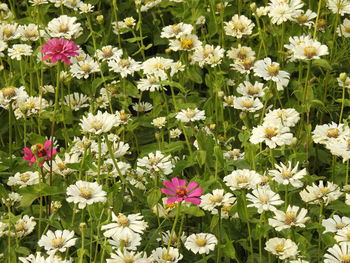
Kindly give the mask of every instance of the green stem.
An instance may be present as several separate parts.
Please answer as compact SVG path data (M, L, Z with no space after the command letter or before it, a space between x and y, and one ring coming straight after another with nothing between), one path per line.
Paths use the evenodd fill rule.
M242 198L244 209L244 211L246 215L247 222L248 236L250 247L250 254L253 255L253 244L251 232L251 229L249 221L249 216L247 207L246 192L244 191L242 191Z
M177 205L176 215L171 231L169 238L167 249L168 253L170 248L172 238L174 234L175 230L178 220L180 212L181 206L181 202L178 202Z
M339 125L342 121L343 111L344 110L345 96L345 83L343 83L342 92L342 99L341 110L339 118Z

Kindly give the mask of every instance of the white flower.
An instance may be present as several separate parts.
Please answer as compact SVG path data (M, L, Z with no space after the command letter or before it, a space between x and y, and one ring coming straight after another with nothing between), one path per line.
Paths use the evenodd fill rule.
M181 110L178 114L177 112L176 119L177 119L184 123L197 121L200 120L205 120L205 112L197 109L198 108L192 109L188 108Z
M207 45L197 47L192 55L192 59L191 63L195 63L197 62L202 69L206 63L212 67L219 65L221 63L224 56L224 49L223 49L219 46L215 47L212 45L205 44Z
M339 243L346 242L350 242L350 227L349 225L347 226L342 228L337 231L335 236L334 237L335 240Z
M159 247L152 251L151 257L159 263L167 263L171 262L172 263L176 263L180 261L183 257L183 255L179 253L179 249L171 247L168 249Z
M335 233L340 230L348 226L350 226L350 218L345 216L341 217L337 215L333 215L332 218L324 219L322 221L322 226L326 227L325 228L325 231L322 233L332 232L330 233Z
M290 129L289 127L285 127L280 124L275 123L277 124L265 122L263 124L257 127L253 128L251 137L250 137L249 141L254 144L258 144L263 142L270 148L276 148L277 146L290 145L292 142L293 135L290 133Z
M259 99L260 98L255 98L248 96L244 96L242 97L235 97L234 100L234 108L237 109L248 112L255 112L263 108L263 105Z
M258 213L262 213L265 211L275 211L278 209L274 206L278 206L284 203L280 198L279 194L278 194L274 192L267 186L263 187L257 187L259 188L253 190L251 194L249 192L247 195L247 200L248 200L253 203L246 206L251 207L255 207L258 209Z
M104 61L115 60L121 57L123 53L124 52L120 49L116 47L110 46L112 45L106 45L108 46L104 46L100 49L96 50L96 55L98 59L99 60Z
M324 263L345 263L350 260L350 242L344 242L340 244L336 244L332 247L327 249L327 253L324 255L325 261L324 259Z
M218 207L221 211L221 215L225 214L225 217L228 217L228 212L236 202L236 198L230 193L225 193L223 189L216 189L211 193L209 193L201 196L201 200L200 207L204 210L210 211L213 214L218 214Z
M269 57L265 58L266 59L256 61L253 68L254 72L254 75L257 76L261 77L265 80L271 80L277 83L277 90L283 90L283 87L287 86L289 82L290 77L288 72L280 70L280 66L279 63L273 62L272 61Z
M142 239L140 234L131 232L125 236L122 238L121 238L117 236L116 235L111 237L112 238L108 240L109 244L116 250L121 249L122 245L125 250L137 250L137 247L141 245L141 241Z
M173 63L174 63L172 59L169 59L161 57L153 57L149 59L148 59L142 63L142 67L141 67L144 73L144 74L153 76L160 79L167 79L167 73L171 67Z
M240 149L232 149L230 150L229 150L223 154L224 158L230 160L240 160L244 159L244 153L243 151L242 153Z
M90 111L87 116L87 117L84 116L82 117L80 125L84 133L91 133L95 135L99 135L103 133L109 132L113 127L118 125L117 121L116 116L107 112L102 113L101 111L98 111L96 115L93 115Z
M16 44L9 48L8 49L8 55L9 55L11 59L15 59L19 61L20 60L22 59L22 56L28 56L32 55L33 51L31 46L26 44Z
M308 211L306 209L297 207L298 206L291 206L289 205L286 211L286 212L278 210L273 212L275 213L274 217L268 219L268 223L278 231L282 231L283 229L287 229L293 227L305 227L305 223L311 218L307 217L306 216L306 215Z
M242 170L238 170L232 171L232 173L224 177L224 181L229 188L233 191L243 189L253 189L257 187L257 185L261 183L261 175L252 170L244 169L240 169Z
M93 12L94 6L90 4L82 3L78 5L78 7L80 11L79 13L81 14L85 14Z
M288 58L290 62L291 61L295 61L296 60L295 53L298 47L303 45L311 40L310 36L306 35L300 35L302 36L297 36L289 37L289 44L285 44L284 46L288 51L289 55L290 54Z
M67 248L74 246L76 242L77 238L73 238L75 233L73 232L75 231L63 230L57 230L54 232L50 230L48 230L45 236L43 234L38 242L38 245L46 250L49 255L51 254L55 254L57 252L65 252Z
M137 83L137 88L141 91L148 91L152 92L165 89L162 85L157 82L161 81L166 79L161 79L161 78L150 75L147 75L146 78L141 78Z
M30 24L26 25L22 25L18 27L18 34L20 34L22 42L23 41L37 41L39 38L39 33L38 26L35 24Z
M100 71L99 64L95 61L89 56L85 56L87 57L83 60L76 63L72 63L71 68L70 66L70 71L73 77L79 79L83 78L86 79L91 75L89 74L95 73Z
M229 96L224 96L223 98L224 102L223 100L223 106L226 107L234 107L234 101L236 97L231 95Z
M135 103L132 107L135 111L140 112L146 112L152 110L153 107L151 103L147 102L138 102L140 103Z
M119 249L116 251L116 255L115 253L111 253L111 258L107 259L106 260L107 263L132 263L136 262L136 260L143 258L144 258L144 253L142 252L137 253L137 252L125 250L123 251Z
M9 177L8 182L7 184L10 186L19 186L20 188L37 184L39 183L39 174L37 171L35 172L28 171L23 173L18 172L13 176Z
M14 225L14 231L11 230L9 231L8 232L9 235L19 237L23 237L28 235L34 231L34 226L35 228L36 224L34 217L29 217L28 215L24 215L22 218L18 219Z
M166 118L167 117L160 117L153 119L151 123L154 126L159 129L160 129L164 127L165 127L166 123L167 123Z
M235 61L238 60L243 60L247 58L252 58L254 61L255 57L255 51L253 50L249 47L245 46L241 46L241 44L239 44L237 48L233 48L233 47L229 50L227 52L227 56Z
M80 23L76 23L77 18L75 17L69 17L66 15L62 15L57 18L52 19L48 24L47 27L48 34L52 37L61 38L65 38L69 40L78 38L82 33L83 30Z
M97 202L106 202L106 192L102 190L102 186L97 183L98 182L92 182L94 183L79 180L76 183L69 186L66 191L68 197L67 198L67 202L72 202L78 204L78 209L82 209L86 207L86 205L90 205Z
M181 22L181 23L170 25L162 28L161 37L164 38L179 38L183 35L188 35L192 33L193 27L191 24L186 24Z
M305 12L302 10L298 10L294 19L293 20L297 22L302 26L307 26L305 27L311 28L311 26L315 23L312 21L311 20L317 17L317 13L313 12L313 11L309 9Z
M316 126L312 133L312 138L315 143L325 144L326 145L337 139L339 140L348 138L349 134L350 136L350 131L349 127L344 125L345 124L338 124L334 122L331 123L322 125L316 125Z
M101 230L107 230L102 234L106 237L114 237L112 236L122 239L124 239L129 237L135 233L143 234L143 233L148 226L148 224L143 220L143 216L139 213L135 214L123 215L125 214L119 213L117 217L112 211L112 223L105 225L101 226Z
M238 38L239 39L241 38L245 35L251 35L254 27L254 23L244 15L240 15L240 16L236 14L236 15L233 16L229 22L224 22L225 25L224 28L226 35L227 35Z
M116 111L115 115L116 117L116 121L118 125L124 125L128 123L131 119L131 114L127 113L123 110L119 110L121 111Z
M237 88L237 92L242 95L245 96L258 97L262 97L265 95L263 83L257 82L254 83L254 86L252 83L248 81L244 81L244 82L239 84Z
M186 249L190 250L195 254L209 254L209 252L214 250L218 242L217 238L213 235L208 233L201 233L197 234L193 234L189 236L188 237L184 245L185 245Z
M46 258L43 256L41 256L41 252L36 252L36 254L31 254L28 256L24 258L25 257L19 257L18 259L23 263L72 263L72 262L71 258L70 260L59 259L61 258L56 256L57 255L52 254L48 257ZM43 1L41 0L33 0L36 1Z
M169 44L169 48L174 51L180 51L178 50L189 51L194 50L202 45L202 42L197 39L199 38L195 35L189 34L182 34L179 39L171 39Z
M294 127L300 119L300 114L295 109L291 108L286 108L288 109L277 109L270 111L266 114L264 118L264 122L269 123L278 123L282 125L283 126L290 127Z
M331 202L338 199L342 193L337 185L331 182L327 182L326 186L322 180L321 181L320 179L318 187L314 182L311 186L309 185L305 187L307 188L303 190L299 193L303 201L312 204L319 204L322 202L326 205L328 205L330 201Z
M63 104L69 106L73 111L77 111L81 109L82 108L90 106L89 102L88 104L89 97L81 93L75 92L72 94L66 95L64 98Z
M337 29L337 32L339 36L350 37L350 20L346 18L345 18L342 24L339 25Z
M350 14L350 1L348 0L328 0L327 2L327 6L334 14L338 14L342 16L343 16L346 14Z
M170 139L171 138L179 138L182 133L182 131L180 129L176 128L175 129L171 129L169 132Z
M283 23L284 22L293 20L293 18L297 17L300 11L304 4L301 0L292 0L288 1L280 0L270 0L269 6L269 10L268 14L271 19L271 23L279 25Z
M296 256L298 253L298 248L297 246L292 240L288 239L275 237L270 239L266 242L265 249L266 250L271 253L277 256L278 256L278 258L282 260Z
M119 57L119 58L111 60L108 61L108 65L111 71L118 73L124 78L128 76L129 75L133 76L135 72L139 71L141 69L140 62L137 62L133 59L129 57L127 58L123 58Z
M329 54L328 49L328 47L315 40L309 40L295 47L294 53L294 57L295 59L308 60L320 59L321 56L327 55Z
M3 23L1 24L0 25L0 39L4 41L14 40L19 38L20 36L20 35L18 31L18 24L16 23Z
M292 164L289 160L288 165L288 167L282 163L279 164L281 165L275 164L275 167L278 170L269 170L269 175L273 177L272 178L273 180L280 184L286 185L290 184L293 186L298 188L303 186L303 182L299 179L305 178L303 177L307 175L307 172L305 168L299 171L298 170L299 161L292 169Z
M171 155L166 156L161 153L160 151L156 151L155 153L150 153L146 156L137 160L137 167L139 167L146 170L149 174L159 173L159 172L165 175L171 174L172 173L173 165L170 160L171 156Z

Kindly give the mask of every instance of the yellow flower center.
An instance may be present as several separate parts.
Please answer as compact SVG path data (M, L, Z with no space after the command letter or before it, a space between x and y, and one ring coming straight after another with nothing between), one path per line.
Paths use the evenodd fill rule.
M253 65L254 59L250 57L246 57L248 58L243 59L242 64L244 68L244 69L249 70Z
M308 20L308 16L307 16L304 14L303 14L298 17L297 18L298 22L301 24L303 24L307 22Z
M90 64L85 63L85 64L80 65L80 69L84 72L87 73L91 72L92 68Z
M126 68L130 66L131 64L129 60L130 59L120 59L119 63L122 67Z
M290 179L292 176L293 178L293 174L291 170L287 169L285 169L283 168L281 172L282 177L285 179Z
M340 132L340 130L336 128L329 128L327 131L327 137L332 138L337 138L339 136Z
M275 246L275 248L276 252L279 253L283 253L285 249L284 244L282 243L278 244Z
M80 196L84 198L85 199L91 199L92 195L92 190L91 188L87 186L84 186L79 188L80 194Z
M17 89L13 86L10 86L3 88L1 91L3 95L4 98L6 99L10 99L15 96L16 96L16 90L14 89Z
M194 39L192 38L185 38L181 39L180 45L182 49L187 50L189 50L193 49L194 45Z
M69 28L67 24L60 24L59 29L58 28L59 33L67 33L69 30Z
M20 180L25 183L29 180L31 176L29 175L31 174L25 173L20 175Z
M119 214L116 221L117 221L118 225L119 224L123 227L128 227L130 224L130 222L128 218L123 214Z
M347 33L350 33L350 27L344 27L344 31Z
M241 175L237 176L237 180L236 178L237 184L243 184L248 183L248 177L244 175Z
M25 221L20 221L17 225L16 223L15 230L17 232L21 232L25 230L25 228L26 224Z
M287 211L285 215L285 224L287 225L291 225L291 224L296 222L296 213L293 211Z
M243 106L247 108L251 108L253 106L254 102L253 101L249 99L246 99L242 101Z
M103 125L103 122L100 120L96 120L96 119L92 121L90 125L93 129L98 130L102 129Z
M214 203L213 204L222 202L223 200L223 196L221 195L215 195L210 197L209 198L210 202Z
M342 255L340 258L341 262L340 260L340 263L350 263L350 254L345 254L347 255Z
M105 58L110 58L113 54L112 47L105 47L101 50L103 54L104 59Z
M247 89L247 93L252 96L259 93L259 87L251 85L249 85L245 88Z
M3 34L8 38L9 38L14 35L14 30L11 28L8 27L3 30Z
M233 24L233 28L241 32L243 32L246 28L246 27L243 23L239 22L236 22Z
M51 244L52 242L53 247L58 248L62 248L64 241L65 240L61 237L57 238L52 239Z
M196 115L196 111L192 109L188 109L190 110L186 110L185 116L190 119L194 117Z
M127 18L125 18L124 21L125 25L129 27L133 25L135 21L135 19L131 17Z
M234 101L234 98L231 96L227 97L224 98L226 104L231 105L233 105Z
M277 76L279 72L280 68L280 67L277 63L273 63L273 64L267 66L267 70L269 75L272 76Z
M207 243L207 240L202 238L199 236L197 236L195 240L196 245L200 247L204 247Z
M306 57L310 58L314 57L317 53L317 51L316 47L312 46L308 46L304 47L304 53Z
M172 261L173 259L173 257L168 253L166 253L162 255L162 259L166 261Z
M266 128L265 129L265 137L269 139L270 139L278 134L277 133L278 128L274 127L268 127Z

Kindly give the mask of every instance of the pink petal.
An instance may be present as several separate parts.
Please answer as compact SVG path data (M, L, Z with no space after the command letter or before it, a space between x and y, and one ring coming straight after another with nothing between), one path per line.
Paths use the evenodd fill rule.
M169 197L166 202L169 204L171 204L177 201L178 198L174 197Z
M196 182L190 182L187 187L188 189L188 191L190 191L197 187L199 184Z
M186 202L190 202L196 205L199 205L201 202L202 201L198 198L186 198L185 200Z
M168 181L164 181L163 184L165 186L169 189L173 191L174 191L178 188L175 186L174 186L172 182Z
M176 195L175 192L172 191L166 188L161 188L161 192L168 195Z
M191 192L186 196L190 197L197 196L201 196L202 194L202 188L200 187L195 190Z

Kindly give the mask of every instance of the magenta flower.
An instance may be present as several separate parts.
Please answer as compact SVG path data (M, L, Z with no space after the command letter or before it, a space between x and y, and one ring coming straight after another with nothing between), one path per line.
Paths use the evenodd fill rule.
M41 52L45 54L45 56L41 59L44 61L48 59L50 59L53 64L59 60L64 61L67 66L71 64L70 63L69 57L79 56L79 53L75 52L75 51L79 49L75 44L73 41L71 41L64 39L53 38L47 41L46 40L46 45L43 45Z
M196 188L199 184L195 182L190 182L186 187L187 181L185 180L176 178L172 178L172 180L163 182L163 185L167 188L162 188L161 191L163 193L172 196L167 199L167 203L170 204L176 202L182 202L180 201L190 202L196 205L200 205L201 201L198 197L202 195L202 188L200 187Z
M55 148L51 147L52 141L48 140L43 144L45 145L40 144L36 144L29 148L28 147L24 148L22 152L24 155L23 159L26 161L29 161L29 165L32 166L37 160L37 158L44 158L44 160L40 162L40 166L42 166L46 160L51 160L53 155L54 155L58 152Z

